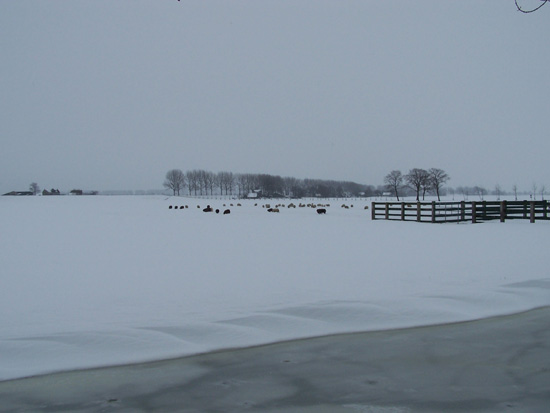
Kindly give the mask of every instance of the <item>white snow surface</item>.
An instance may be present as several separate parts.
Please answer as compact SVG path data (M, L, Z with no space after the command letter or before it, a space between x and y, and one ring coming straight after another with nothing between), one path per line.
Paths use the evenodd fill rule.
M0 197L0 381L56 371L147 361L319 335L456 322L522 311L550 304L548 222L511 221L476 224L436 224L372 220L365 200L331 200L326 215L318 215L313 208L280 208L280 213L269 213L260 205L291 201L234 200L152 196L63 196L55 197ZM229 215L201 212L207 204L232 211ZM187 209L168 209L169 205L189 205ZM355 206L348 209L340 208L342 203Z

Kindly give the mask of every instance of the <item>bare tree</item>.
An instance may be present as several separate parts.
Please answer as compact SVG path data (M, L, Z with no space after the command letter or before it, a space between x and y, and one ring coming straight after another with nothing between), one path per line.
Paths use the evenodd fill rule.
M502 192L501 186L498 184L496 184L495 189L495 191L494 191L497 198L497 201L500 201L500 196Z
M199 188L199 171L195 170L191 170L193 171L188 171L186 172L186 176L188 184L189 194L191 195L192 191L195 196L197 195L197 191Z
M436 168L430 168L428 172L431 189L433 189L437 196L439 202L440 200L440 191L443 186L450 178L444 170Z
M207 188L206 194L208 194L208 190L210 190L210 194L212 197L214 187L216 184L216 176L213 172L205 171L205 175L204 175L206 190Z
M185 176L181 170L177 169L174 169L167 172L165 182L164 180L163 186L173 191L173 195L180 195L180 191L184 188L185 184Z
M455 190L454 188L450 188L450 186L447 190L448 193L452 195L452 200L454 201Z
M462 186L457 188L457 189L463 196L463 198L465 201L469 199L468 198L470 193L470 188L465 186Z
M228 195L228 191L230 196L231 194L232 196L234 186L235 178L232 172L225 172L224 175L224 183L225 195Z
M247 174L238 174L236 178L236 184L238 192L238 197L246 197L248 193L246 192L246 188L248 179L247 178Z
M412 168L409 172L404 178L408 185L415 191L416 195L416 200L419 201L419 196L421 189L426 187L428 183L429 177L427 170L416 168Z
M218 172L216 176L216 183L218 186L220 190L220 195L223 195L224 188L225 190L225 195L229 194L228 193L228 184L229 176L232 174L229 172Z
M542 185L540 191L541 196L541 200L544 200L545 191L545 187L546 186Z
M29 186L29 191L33 193L33 195L37 195L40 191L40 188L36 182L32 182Z
M534 181L532 187L532 192L531 197L534 201L535 200L537 191L538 188L536 183Z
M515 0L515 4L517 8L517 10L523 13L530 13L534 12L538 10L547 3L548 0L539 0L543 2L539 5L532 9L528 10L521 8L519 4L518 5L518 0Z
M517 195L518 191L517 186L515 183L512 188L515 198L515 201L517 201Z
M487 194L487 190L484 188L479 186L475 186L473 189L475 194L477 194L480 199L481 200L483 201L486 194Z
M398 193L403 183L403 176L400 170L394 170L384 177L384 182L389 190L393 191L397 199L397 201L399 201L399 197Z

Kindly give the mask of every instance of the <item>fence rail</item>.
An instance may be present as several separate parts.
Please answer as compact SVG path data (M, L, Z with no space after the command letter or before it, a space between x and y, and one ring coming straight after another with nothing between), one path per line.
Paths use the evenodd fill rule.
M503 222L508 219L529 219L532 223L538 220L548 220L549 210L547 200L541 201L509 201L435 202L372 202L371 215L373 220L379 219L438 223L470 221L474 223L478 222L498 219Z

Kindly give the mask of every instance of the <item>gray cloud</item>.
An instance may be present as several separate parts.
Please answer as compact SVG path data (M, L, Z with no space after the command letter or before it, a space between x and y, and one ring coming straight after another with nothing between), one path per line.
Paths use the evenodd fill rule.
M0 93L0 192L26 188L32 180L45 187L103 189L159 189L168 168L261 172L305 178L341 179L380 185L385 174L393 169L441 167L451 175L450 185L518 186L528 189L533 182L550 184L548 95L548 11L528 15L518 13L513 2L442 2L422 0L413 2L347 1L119 1L42 2L21 0L0 3Z

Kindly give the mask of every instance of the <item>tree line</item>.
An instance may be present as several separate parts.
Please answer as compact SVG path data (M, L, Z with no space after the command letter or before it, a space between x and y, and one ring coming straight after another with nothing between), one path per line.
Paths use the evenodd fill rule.
M260 197L292 197L296 198L309 197L350 197L373 196L380 192L380 188L376 188L371 185L364 185L348 181L343 181L312 179L300 179L292 177L282 177L277 175L246 173L239 174L225 171L216 173L204 170L192 170L184 172L178 168L167 171L163 186L172 191L173 195L181 195L185 193L196 196L217 195L236 196L240 198L246 197L250 194Z
M440 201L443 194L460 195L466 200L471 196L476 196L482 201L487 194L495 195L499 200L501 195L509 194L497 184L493 190L488 190L481 186L461 186L454 188L444 186L451 179L445 170L437 168L424 169L412 167L406 175L398 170L393 170L384 177L384 184L376 186L344 181L313 179L300 179L292 177L283 177L276 175L252 173L235 173L224 171L215 173L207 170L196 169L185 172L179 169L169 170L166 174L163 186L172 191L173 195L210 196L218 195L245 198L251 194L258 197L280 198L287 197L297 198L310 197L334 198L357 197L379 197L391 195L396 197L398 201L402 196L415 196L417 201L424 199L426 195L435 195ZM540 197L544 199L546 187L534 184L530 191L524 192L530 194L531 198ZM511 192L517 199L519 192L515 184Z
M393 170L385 176L384 181L387 187L396 197L398 202L400 190L407 186L415 192L417 202L422 194L422 200L427 193L434 193L440 202L441 189L450 178L444 170L437 168L431 168L427 170L419 168L413 168L404 176L400 170Z

